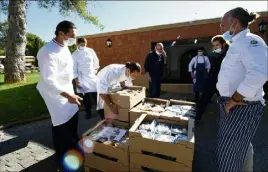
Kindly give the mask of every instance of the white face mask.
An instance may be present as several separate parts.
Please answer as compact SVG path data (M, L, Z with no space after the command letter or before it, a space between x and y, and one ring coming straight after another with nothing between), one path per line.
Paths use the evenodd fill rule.
M71 46L75 44L76 40L75 38L68 38L68 40L64 40L64 45Z
M79 50L85 50L87 48L83 46L81 46L80 45Z
M134 79L130 77L130 75L127 77L129 81L133 81Z
M198 52L198 55L201 56L203 55L203 52Z
M127 80L132 81L133 80L130 75L130 73L128 73ZM129 69L128 72L130 72Z
M156 50L156 54L161 55L161 53L157 51Z
M220 48L216 49L214 51L215 53L219 53L223 50Z

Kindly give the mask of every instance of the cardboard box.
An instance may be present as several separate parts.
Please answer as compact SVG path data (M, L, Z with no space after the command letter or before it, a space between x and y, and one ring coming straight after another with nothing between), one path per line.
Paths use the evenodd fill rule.
M144 98L146 99L142 99L144 100L136 106L130 110L129 115L129 120L131 125L134 124L137 119L144 113L156 116L159 116L159 113L156 112L146 111L139 110L139 108L142 104L144 102L151 102L158 105L163 104L165 104L166 107L169 103L169 101L168 100L153 98Z
M111 100L114 103L118 106L123 109L130 109L136 105L146 97L146 88L144 87L136 86L132 86L130 87L125 88L127 89L136 90L140 90L140 93L139 93L134 96L123 95L116 93L109 93Z
M84 166L84 172L103 172L101 171L87 166Z
M87 168L88 167L103 171L128 171L129 169L129 144L127 143L123 145L117 146L119 147L109 145L105 145L105 144L94 141L92 141L94 145L92 153L86 153L85 156L85 160L84 164ZM127 130L129 125L130 124L114 120L112 122L113 126L121 127L125 127ZM87 136L96 129L99 128L96 126L91 129L90 129L83 134L83 138ZM100 127L100 124L104 124L107 122L103 121L99 124Z
M178 125L188 128L188 141L180 141L176 144L164 142L159 141L145 138L142 137L141 133L135 132L138 128L143 122L152 122L152 115L142 114L140 118L134 124L129 131L129 139L130 161L130 171L139 171L144 167L160 171L192 171L192 164L194 153L194 134L193 132L194 120L190 118L188 121L184 120L178 121L173 121L161 119L157 119L158 122L161 122ZM154 156L147 154L149 153L156 154L160 156ZM162 157L170 157L168 159Z
M192 106L194 109L196 105L196 103L183 100L175 100L171 99L169 102L168 106L177 105L185 105ZM169 117L171 116L166 116L162 113L163 114L160 114L159 118L161 119L165 119L175 121L181 121L181 119L186 120L188 120L189 117L181 117L177 116Z
M119 112L118 118L117 120L129 123L129 109L118 108L118 112ZM108 116L112 113L109 107L105 104L104 107L104 111L105 117L110 117Z

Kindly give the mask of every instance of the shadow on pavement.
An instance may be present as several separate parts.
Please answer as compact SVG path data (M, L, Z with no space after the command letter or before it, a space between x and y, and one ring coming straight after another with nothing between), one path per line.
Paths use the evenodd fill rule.
M52 156L51 156L41 161L40 161L37 163L23 170L22 172L57 172L56 156L54 155Z
M32 165L23 170L26 171L31 171L35 172L48 171L57 171L56 166L55 155L53 150L52 133L52 126L50 118L49 120L45 120L36 122L26 125L11 128L4 130L4 134L9 135L15 138L6 139L6 141L0 142L1 146L0 147L0 157L5 163L5 157L9 155L8 159L12 158L17 157L16 162L19 162L19 157L24 157L24 161L27 157L17 154L26 154L29 156L34 157L38 155L42 157L38 160L30 162L28 162ZM96 112L92 114L92 118L88 120L84 118L84 112L79 112L78 134L81 135L87 130L94 126L99 120L99 117ZM46 155L45 151L49 151L50 153ZM19 171L18 169L14 171ZM30 141L31 143L29 147ZM31 147L31 149L28 148Z

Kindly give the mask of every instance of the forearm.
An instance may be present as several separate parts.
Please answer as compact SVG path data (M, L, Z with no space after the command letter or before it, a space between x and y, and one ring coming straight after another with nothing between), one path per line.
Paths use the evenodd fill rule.
M245 97L236 91L233 95L232 98L234 101L238 102L242 101Z
M107 94L102 94L98 95L100 96L103 101L104 101L106 105L110 107L112 104L113 106L113 102L111 100L109 95Z
M70 98L70 94L66 92L62 92L61 94L60 92L60 95L68 99L69 96Z

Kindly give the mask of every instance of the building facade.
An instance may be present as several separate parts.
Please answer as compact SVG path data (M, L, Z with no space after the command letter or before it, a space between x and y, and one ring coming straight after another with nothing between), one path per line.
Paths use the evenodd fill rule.
M120 63L124 64L128 61L135 61L139 63L143 66L146 56L152 49L157 42L161 42L164 44L168 57L168 63L166 68L164 82L167 83L192 83L188 70L188 64L191 58L196 55L196 49L201 46L205 48L208 53L211 51L211 45L210 41L213 36L220 34L220 18L215 18L213 19L209 19L187 22L165 25L148 27L136 29L91 35L81 36L86 38L88 42L88 46L94 49L100 60L101 67L114 63ZM262 20L268 22L268 12L260 12L261 17L256 20L250 27L251 32L259 35L264 38L264 34L260 34L258 25ZM107 40L111 41L111 47L107 47ZM172 42L177 40L175 45L171 46Z

